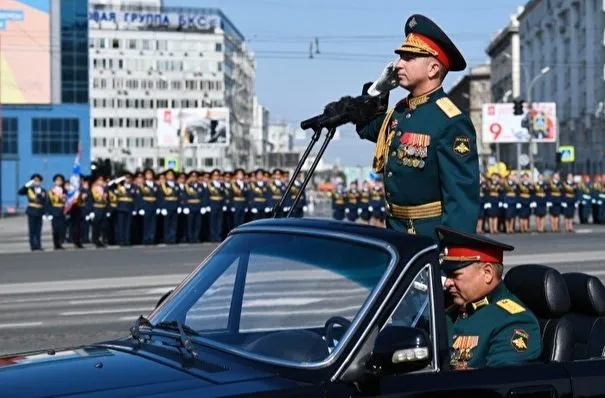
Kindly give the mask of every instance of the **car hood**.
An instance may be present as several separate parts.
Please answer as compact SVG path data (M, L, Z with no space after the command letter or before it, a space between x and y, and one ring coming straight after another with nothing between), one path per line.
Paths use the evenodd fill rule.
M177 347L152 344L134 345L124 341L51 351L42 351L0 356L0 384L3 396L46 397L50 396L123 397L144 396L148 397L201 396L207 397L236 395L246 392L256 391L260 392L290 387L297 382L277 378L273 374L242 364L237 363L214 353L198 350L199 355L196 360L181 352Z

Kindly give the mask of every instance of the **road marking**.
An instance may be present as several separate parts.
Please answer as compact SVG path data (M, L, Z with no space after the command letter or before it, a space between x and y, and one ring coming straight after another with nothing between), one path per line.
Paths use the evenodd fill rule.
M124 313L149 313L154 308L146 307L144 308L131 308L117 309L99 310L77 311L73 311L63 312L58 315L62 316L70 316L93 315L115 314Z
M15 328L31 327L35 326L39 326L43 324L44 323L40 321L38 322L32 322L12 323L0 323L0 329Z

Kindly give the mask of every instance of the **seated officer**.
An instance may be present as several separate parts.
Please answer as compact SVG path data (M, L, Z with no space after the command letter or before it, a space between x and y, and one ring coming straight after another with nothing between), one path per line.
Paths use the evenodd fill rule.
M453 304L447 309L448 339L450 346L450 363L453 369L465 369L519 364L536 359L540 356L542 348L541 333L538 321L534 314L517 298L507 289L502 280L503 270L503 251L513 250L513 247L480 236L465 234L449 228L440 226L436 228L442 250L441 268L446 274L445 289Z

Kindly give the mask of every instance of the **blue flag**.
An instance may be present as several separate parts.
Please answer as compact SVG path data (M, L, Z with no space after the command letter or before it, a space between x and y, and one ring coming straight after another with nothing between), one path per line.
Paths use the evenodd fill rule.
M69 186L67 194L67 199L66 204L64 208L64 214L66 214L70 211L72 207L77 201L79 197L80 193L80 177L81 173L80 166L80 153L78 152L75 158L72 173L69 179Z

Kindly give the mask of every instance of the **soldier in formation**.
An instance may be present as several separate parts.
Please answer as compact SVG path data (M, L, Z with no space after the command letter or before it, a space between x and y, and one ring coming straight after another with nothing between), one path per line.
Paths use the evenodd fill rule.
M106 176L98 174L91 176L80 176L82 182L72 203L68 205L68 195L73 189L63 175L58 174L53 177L53 185L47 191L42 185L42 176L35 173L17 193L27 197L27 210L30 250L42 250L41 237L43 220L51 221L54 249L61 250L65 242L72 242L77 248L83 248L85 243L91 243L100 249L112 244L120 246L209 242L221 242L232 229L249 221L272 217L274 208L285 192L289 179L289 172L279 169L270 172L260 168L251 173L239 168L232 172L215 169L210 172L192 171L188 173L177 173L171 169L158 174L149 168L133 173L126 171L117 176ZM294 181L289 194L286 198L280 216L303 217L307 211L307 200L304 190L295 208L294 199L302 187L302 178Z

